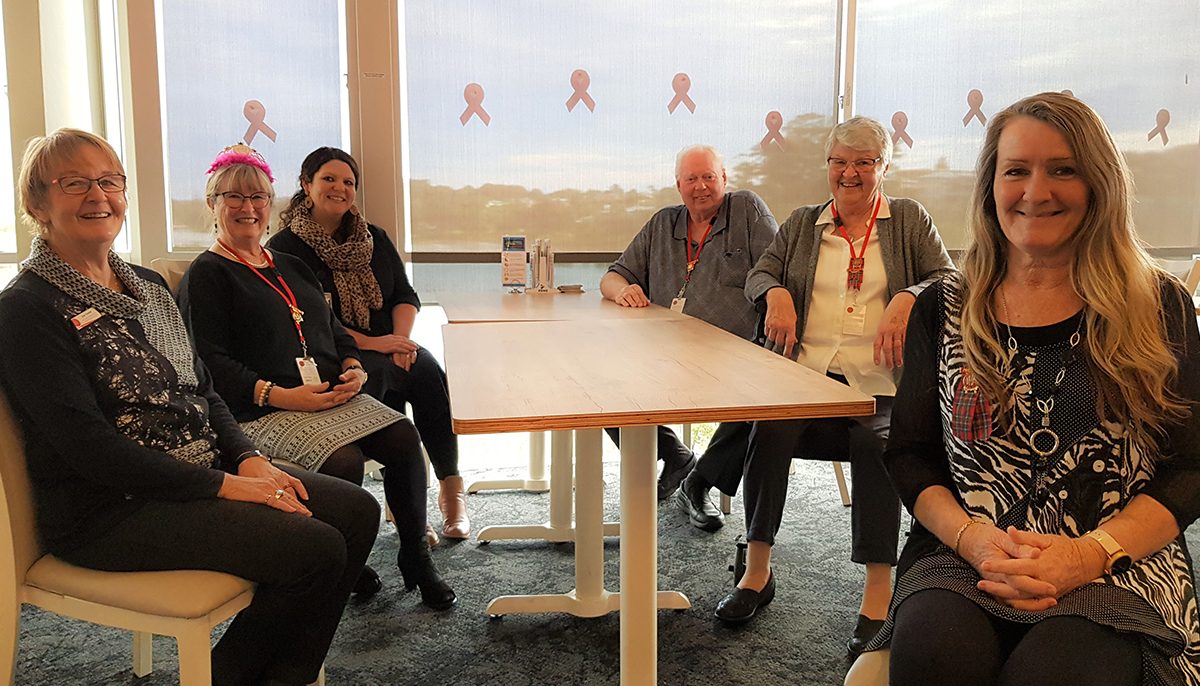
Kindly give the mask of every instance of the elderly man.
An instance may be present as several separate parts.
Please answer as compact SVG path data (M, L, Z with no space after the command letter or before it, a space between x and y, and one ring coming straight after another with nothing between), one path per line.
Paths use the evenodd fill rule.
M726 173L721 156L713 147L698 145L683 149L676 158L676 186L684 204L661 209L649 220L601 280L600 288L604 297L626 307L644 307L652 303L684 312L749 340L754 337L758 313L743 293L746 276L776 235L779 226L763 201L755 193L745 190L726 193ZM658 426L658 457L665 463L658 484L658 499L669 497L695 466L703 474L706 464L736 466L739 476L748 444L749 423L723 423L715 433L705 458L698 466L694 455L669 428ZM680 489L677 499L696 527L712 532L723 526L723 515L710 501L707 488ZM707 475L696 484L721 482L718 474ZM617 443L619 431L609 428L608 433ZM731 459L706 459L731 452Z

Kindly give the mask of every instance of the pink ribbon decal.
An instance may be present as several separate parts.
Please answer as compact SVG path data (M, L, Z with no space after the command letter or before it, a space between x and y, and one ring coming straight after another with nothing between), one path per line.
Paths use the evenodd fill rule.
M1170 114L1168 110L1164 109L1160 109L1157 114L1156 120L1158 125L1148 133L1147 140L1150 141L1157 135L1161 136L1163 146L1166 146L1169 140L1166 130L1166 126L1170 121Z
M474 83L470 83L465 87L463 97L467 104L466 108L459 118L461 123L464 127L472 116L477 116L485 126L489 125L491 117L482 106L482 102L484 98L484 89L478 84Z
M269 139L273 142L276 140L277 133L268 125L264 123L266 112L265 108L260 101L254 100L249 100L244 105L243 111L245 118L249 121L250 125L243 138L246 145L250 145L257 133L261 132Z
M588 94L587 90L590 85L590 77L587 71L582 69L578 69L572 72L570 79L574 92L566 103L566 107L569 112L573 111L573 108L582 101L589 110L594 113L595 103L592 97Z
M675 93L674 97L667 106L668 111L673 114L678 105L682 103L688 108L690 112L694 113L696 106L694 102L687 94L691 85L690 77L685 73L677 73L672 80L672 87Z
M761 141L760 146L765 152L772 141L776 143L781 150L785 150L785 139L780 132L783 123L783 119L781 113L777 111L770 111L765 118L765 124L767 128L767 133Z
M984 100L983 95L979 89L972 89L967 95L967 102L970 108L963 120L963 126L966 127L973 118L977 118L981 125L986 126L987 119L980 108Z
M893 114L891 119L894 130L892 137L893 144L897 144L902 139L910 149L913 147L913 141L906 131L909 121L906 113L902 111L898 111Z

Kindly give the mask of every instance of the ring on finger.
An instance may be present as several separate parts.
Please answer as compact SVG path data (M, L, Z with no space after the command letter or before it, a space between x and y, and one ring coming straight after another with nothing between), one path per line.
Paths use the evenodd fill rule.
M279 488L274 491L274 499L277 500L281 499L285 493L284 489Z

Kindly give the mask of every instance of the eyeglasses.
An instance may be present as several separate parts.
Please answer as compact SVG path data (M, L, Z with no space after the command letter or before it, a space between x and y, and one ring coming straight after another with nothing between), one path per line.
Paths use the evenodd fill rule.
M855 170L861 173L869 172L875 169L882 158L864 159L849 161L843 159L830 157L826 160L829 168L838 172L844 172L849 166L853 166Z
M109 193L125 191L126 185L126 176L121 174L111 174L96 178L91 178L79 176L67 176L52 180L51 185L57 185L65 194L74 195L83 195L89 192L94 183L104 192Z
M246 195L236 192L226 192L214 194L223 198L224 202L232 209L237 209L243 206L245 201L249 200L253 208L260 209L267 207L270 203L272 199L271 195L264 193L255 193L250 195Z
M699 181L703 181L707 185L713 185L718 181L719 177L716 173L706 173L701 175L690 175L682 177L679 180L687 184L693 184Z

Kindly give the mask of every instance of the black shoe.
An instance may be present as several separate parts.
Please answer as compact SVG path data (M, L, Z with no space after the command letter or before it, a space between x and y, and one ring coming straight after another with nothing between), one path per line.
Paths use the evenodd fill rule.
M444 610L454 606L457 600L455 593L441 578L433 564L428 544L423 534L417 540L407 544L402 542L398 560L398 565L404 581L405 590L410 591L416 588L420 589L423 604L435 610Z
M369 598L379 591L382 587L382 582L377 572L368 565L364 565L356 582L352 590L353 593L364 598Z
M884 625L884 620L876 620L870 619L863 615L859 614L857 618L857 622L851 638L848 642L847 647L848 652L851 657L857 657L863 650L867 644L871 641Z
M657 496L660 501L665 499L673 493L688 474L692 471L696 464L696 456L689 451L687 454L670 463L665 463L663 471L658 480L657 489Z
M771 602L775 595L775 583L772 571L766 584L761 591L737 588L718 603L714 613L716 618L727 624L734 625L744 624L753 618L758 610Z
M715 532L724 526L724 516L708 497L710 488L699 474L693 470L683 481L675 497L679 507L687 513L693 526L707 532Z

